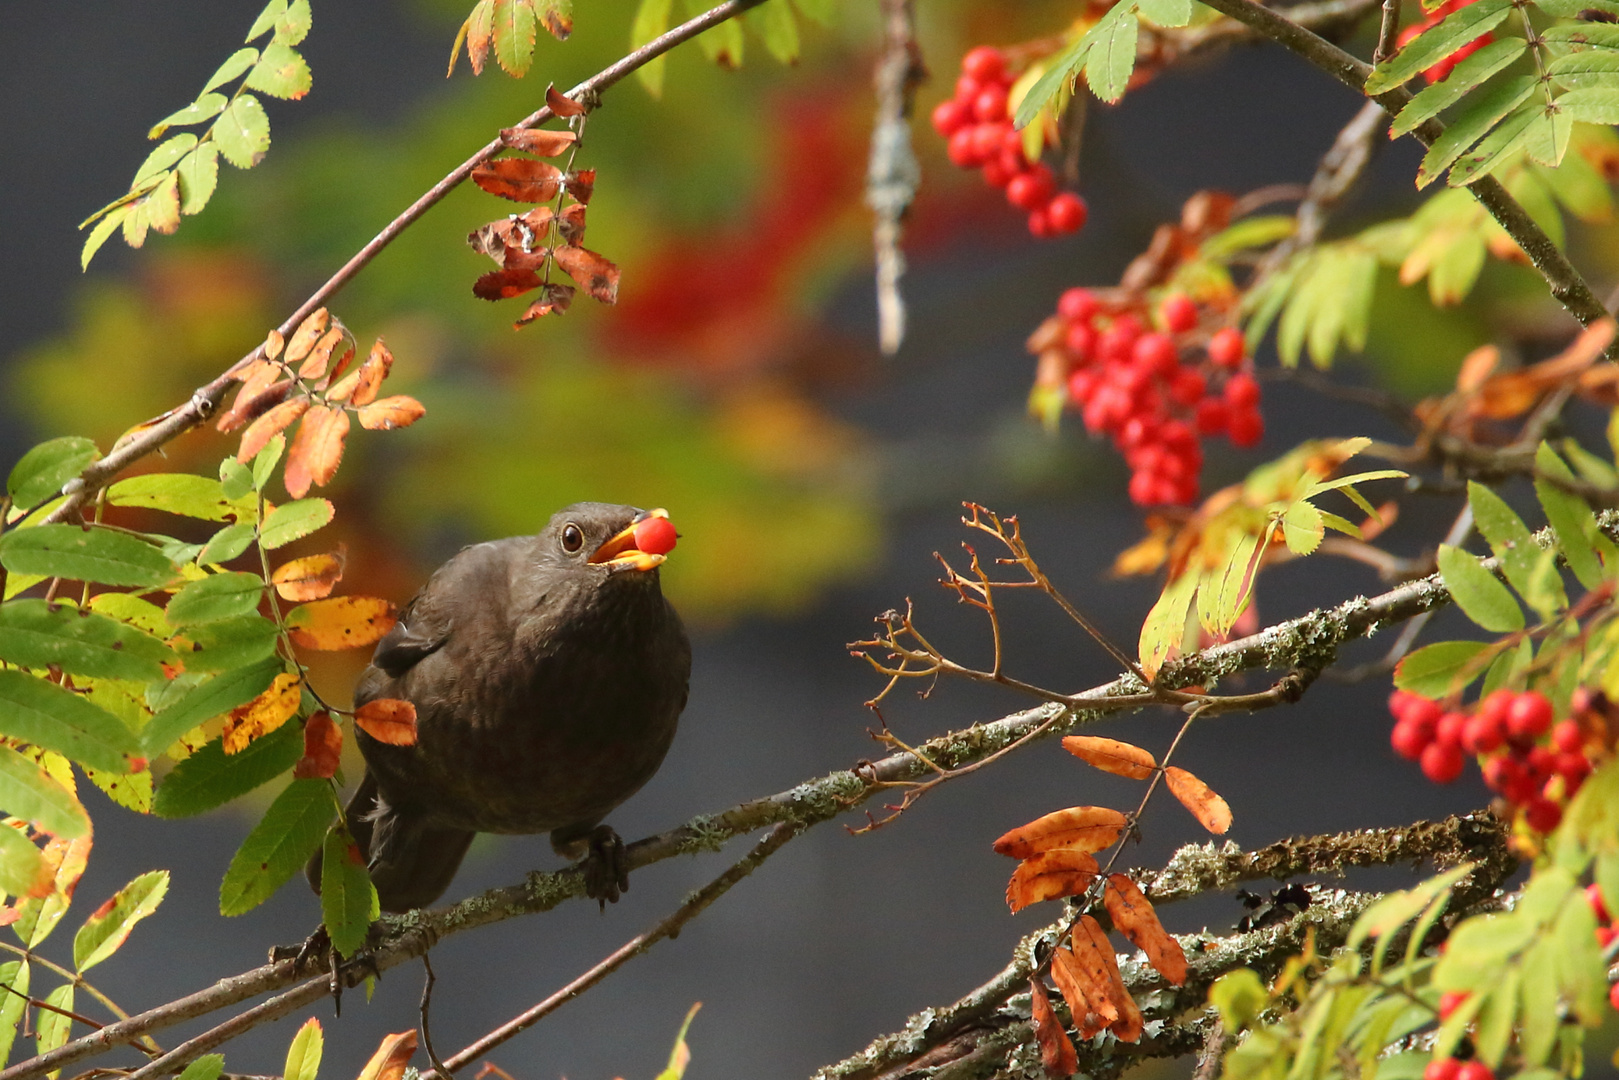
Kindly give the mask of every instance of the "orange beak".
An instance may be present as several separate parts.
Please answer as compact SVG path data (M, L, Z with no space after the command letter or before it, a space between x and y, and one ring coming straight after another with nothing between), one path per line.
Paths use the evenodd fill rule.
M630 524L603 543L591 556L588 561L593 564L604 565L617 569L631 569L639 571L648 571L660 565L667 557L663 554L643 552L636 546L635 533L637 525L649 518L669 518L668 512L663 507L640 512Z

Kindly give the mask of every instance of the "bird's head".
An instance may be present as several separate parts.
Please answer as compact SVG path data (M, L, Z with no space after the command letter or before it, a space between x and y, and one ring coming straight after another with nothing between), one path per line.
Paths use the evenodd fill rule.
M560 563L594 567L611 576L628 572L645 573L659 566L676 544L677 535L664 508L645 510L629 506L601 503L576 503L557 512L539 536L545 556Z

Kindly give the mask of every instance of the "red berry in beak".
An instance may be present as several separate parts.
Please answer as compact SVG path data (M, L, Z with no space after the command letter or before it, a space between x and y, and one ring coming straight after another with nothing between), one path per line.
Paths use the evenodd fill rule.
M659 517L649 517L637 524L634 529L635 547L643 553L663 555L674 549L677 542L677 534L675 528L667 518Z

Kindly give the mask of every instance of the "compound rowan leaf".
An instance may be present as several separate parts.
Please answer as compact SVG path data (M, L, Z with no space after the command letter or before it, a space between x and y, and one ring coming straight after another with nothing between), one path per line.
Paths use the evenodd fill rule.
M1223 834L1228 831L1232 822L1232 816L1228 803L1191 772L1177 767L1167 767L1165 771L1165 780L1171 792L1210 833Z
M1089 888L1100 872L1096 859L1086 852L1073 850L1053 850L1039 853L1022 861L1012 875L1006 890L1006 901L1014 913L1034 903L1078 894Z
M554 198L562 183L562 172L554 165L526 158L501 158L475 166L471 175L475 183L488 193L513 201L528 203L542 203Z
M177 628L236 617L256 612L263 594L264 582L257 574L242 572L219 572L190 582L171 599L165 611L166 620Z
M1068 736L1061 741L1064 748L1087 763L1103 771L1136 780L1149 779L1157 767L1154 756L1144 749L1113 739L1091 736Z
M494 0L479 0L460 29L456 43L452 48L452 56L447 77L453 73L461 41L465 41L471 65L475 75L481 74L493 36L493 22Z
M1109 808L1093 806L1080 806L1053 812L1006 833L994 842L993 848L998 853L1020 859L1025 859L1044 851L1059 849L1075 850L1091 853L1101 850L1114 842L1126 827L1128 819L1123 813Z
M495 56L501 67L510 75L519 77L525 74L532 61L535 43L536 15L532 0L495 0L492 20Z
M278 729L295 714L300 704L303 686L300 677L294 673L284 672L275 677L268 689L250 701L231 710L223 724L222 745L226 755L238 753L255 740Z
M155 681L163 678L162 664L176 659L172 651L160 639L126 622L92 611L82 611L72 604L35 599L17 599L0 606L0 659L16 665L41 670L53 665L70 674L104 678Z
M544 283L542 277L532 269L503 269L481 275L474 284L472 292L476 297L489 301L497 301L514 297L539 287Z
M75 794L52 777L42 767L7 746L0 749L0 806L6 814L31 823L36 829L66 840L88 835L90 828L90 819Z
M302 602L326 598L342 577L346 560L346 546L341 544L335 553L309 556L284 563L272 573L272 581L280 597L295 602Z
M417 735L416 723L417 719L416 709L411 702L400 699L375 699L359 707L354 715L356 726L378 741L392 745L407 746L415 744Z
M50 895L42 898L18 900L15 905L0 910L0 919L13 924L20 941L31 949L35 948L47 938L68 910L78 883L85 871L92 846L92 835L87 835L70 840L58 838L49 841L42 854L46 865L51 868L53 879Z
M586 111L583 105L564 95L552 85L548 85L546 92L546 103L555 117L564 118L581 115Z
M226 755L219 739L211 741L181 762L165 777L155 792L152 809L161 817L176 818L196 815L216 808L286 773L299 760L303 741L299 731L293 725L283 725L280 729L251 743L248 748L234 755Z
M7 490L12 495L14 507L23 509L30 508L57 495L63 486L100 455L94 443L87 438L69 436L50 440L32 447L13 467L7 481Z
M306 413L290 448L283 474L283 482L289 494L298 500L306 494L311 483L321 486L327 485L335 475L342 458L345 440L350 428L350 418L344 409L325 406L313 406Z
M294 766L293 774L296 779L327 779L334 775L339 765L342 746L342 732L325 709L313 713L306 721L303 728L303 755Z
M281 792L242 844L225 873L220 892L220 910L223 915L240 915L259 905L296 873L319 846L337 809L328 780L294 780Z
M395 395L380 399L359 409L357 415L362 427L369 430L392 430L409 426L425 414L425 408L419 401L407 395Z
M270 130L268 118L261 103L251 94L241 93L233 99L210 129L215 143L223 157L234 166L244 169L251 168L262 160L270 145Z
M169 871L157 870L140 875L109 899L90 916L75 935L73 949L75 966L81 973L110 957L127 939L135 924L154 913L166 895L170 879Z
M384 1038L376 1051L358 1076L357 1080L399 1080L417 1047L417 1032L413 1030L389 1035Z
M1053 1078L1072 1076L1078 1069L1077 1053L1064 1028L1052 1008L1046 988L1038 977L1029 980L1031 999L1032 1020L1046 1075Z
M1184 952L1176 939L1165 931L1152 906L1131 878L1126 875L1116 873L1109 876L1104 887L1104 903L1114 926L1133 944L1144 952L1151 966L1173 985L1183 985L1187 973L1187 964Z
M563 153L576 142L578 137L575 132L567 130L509 128L501 130L502 141L510 148L543 157L554 157Z
M284 369L271 358L253 361L243 372L237 394L230 408L222 414L216 424L218 430L226 433L236 430L285 398L285 390L276 398L261 405L262 396L275 382ZM277 354L280 350L280 338L277 333L265 346L268 357L270 344L277 344Z
M1084 915L1074 926L1071 942L1076 959L1081 967L1087 970L1090 979L1108 987L1103 998L1115 1013L1115 1018L1109 1021L1108 1028L1123 1042L1137 1042L1144 1031L1143 1016L1123 983L1112 946L1101 926L1092 916ZM1093 1004L1101 1004L1093 997Z
M253 422L244 433L235 460L244 465L253 460L271 439L291 425L311 406L308 398L298 397L278 404Z
M273 43L265 48L259 60L244 82L243 87L283 99L296 100L306 95L312 84L312 76L307 63L301 55L287 44Z
M574 279L584 291L599 301L609 304L616 303L620 274L617 266L599 254L581 247L564 246L553 251L553 255L558 265Z
M0 564L16 575L53 576L108 585L150 587L166 585L175 577L176 567L160 549L133 535L104 528L86 528L71 524L50 524L12 531L0 536Z
M14 669L0 670L0 734L57 752L74 761L84 763L109 772L128 773L132 767L131 759L140 755L140 747L133 732L118 717L86 699L51 682ZM14 894L23 890L6 889Z
M380 914L378 895L367 869L366 861L348 830L339 821L333 824L324 839L321 872L321 905L324 925L334 946L342 957L350 957L364 944L369 928Z
M312 601L293 609L285 617L291 641L300 647L318 650L340 650L374 644L397 623L397 608L387 600L372 597L349 596Z

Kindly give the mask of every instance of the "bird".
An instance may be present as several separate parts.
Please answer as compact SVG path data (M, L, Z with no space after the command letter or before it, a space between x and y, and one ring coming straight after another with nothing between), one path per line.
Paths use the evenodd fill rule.
M447 890L476 833L547 834L557 854L582 861L587 894L604 905L629 887L622 840L602 820L652 778L666 755L688 697L692 650L679 616L662 593L658 570L676 536L664 510L582 501L559 510L540 533L469 545L436 570L378 645L354 692L355 707L386 698L408 700L416 709L417 737L413 746L390 745L356 730L366 772L345 810L346 825L365 860L383 911L402 912L432 904ZM319 852L305 870L319 893Z

